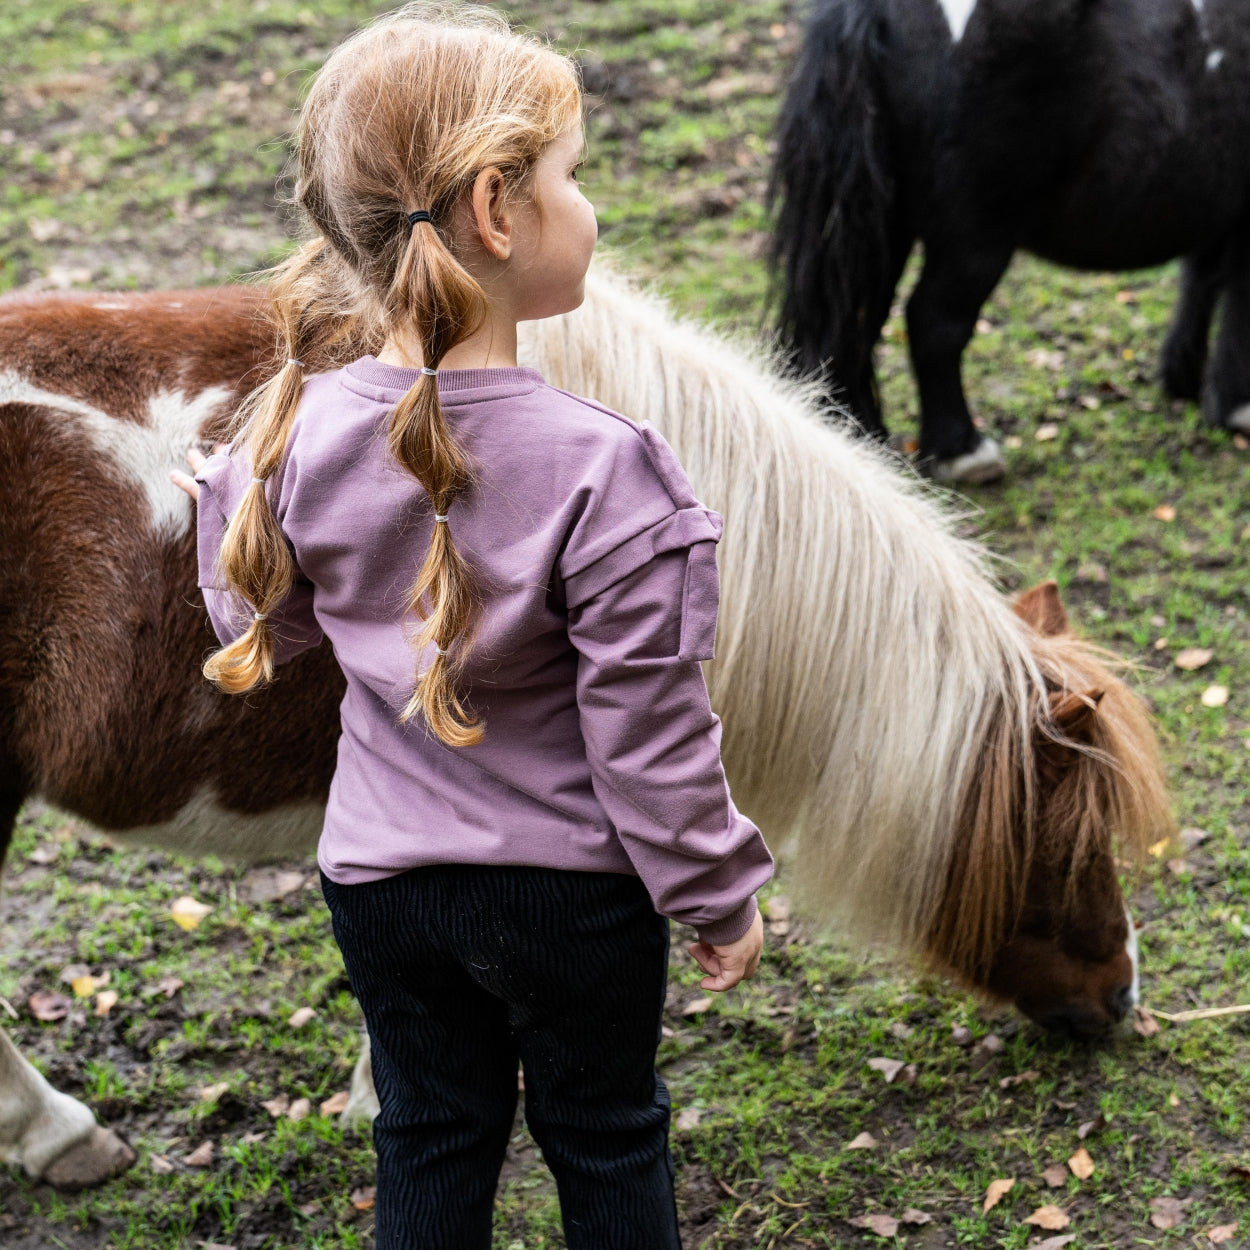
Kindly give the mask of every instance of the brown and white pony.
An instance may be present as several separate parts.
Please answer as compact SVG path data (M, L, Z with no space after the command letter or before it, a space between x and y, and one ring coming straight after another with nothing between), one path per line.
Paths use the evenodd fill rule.
M901 948L1052 1027L1094 1034L1118 1021L1134 1002L1136 967L1114 860L1116 847L1138 848L1170 825L1152 731L1139 704L1093 649L1070 634L1052 583L1028 592L1013 609L992 586L982 551L953 534L953 512L929 488L900 474L882 453L823 424L811 396L750 351L676 319L665 306L600 273L577 314L527 326L521 355L559 385L656 425L675 447L702 498L725 515L718 657L707 670L735 799L796 862L792 878L814 919ZM240 699L223 696L200 677L200 660L213 641L196 585L191 503L167 480L191 440L221 437L237 401L275 362L262 293L240 287L175 294L31 296L0 300L0 849L24 800L36 795L122 837L190 853L280 860L312 851L334 763L341 681L328 646L297 658L267 691ZM0 1033L0 1154L51 1180L106 1174L125 1154L82 1105L52 1090ZM330 345L309 368L330 367L372 345Z

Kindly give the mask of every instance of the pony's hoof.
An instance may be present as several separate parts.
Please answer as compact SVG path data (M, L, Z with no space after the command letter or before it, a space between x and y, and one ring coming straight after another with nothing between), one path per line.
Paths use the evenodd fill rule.
M1244 404L1233 411L1227 419L1227 428L1240 433L1250 435L1250 404Z
M1007 463L1000 448L995 440L985 436L974 450L961 456L933 461L929 473L936 481L946 484L986 484L1000 480L1006 475Z
M45 1169L42 1179L60 1191L74 1191L99 1185L132 1166L136 1157L134 1150L116 1134L97 1125L89 1136L62 1154Z

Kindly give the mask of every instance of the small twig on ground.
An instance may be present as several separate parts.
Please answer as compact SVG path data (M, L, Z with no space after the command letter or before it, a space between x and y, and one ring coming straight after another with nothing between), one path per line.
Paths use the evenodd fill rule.
M1171 1013L1156 1009L1148 1009L1153 1016L1172 1023L1182 1023L1196 1020L1250 1013L1250 1004L1215 1008L1197 1009Z
M0 1007L14 1020L18 1020L19 1016L16 1010L7 998L0 996Z

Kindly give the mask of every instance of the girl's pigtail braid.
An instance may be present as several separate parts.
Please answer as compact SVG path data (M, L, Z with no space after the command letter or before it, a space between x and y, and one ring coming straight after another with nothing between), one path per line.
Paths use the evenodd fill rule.
M316 239L279 268L273 281L273 312L286 362L245 403L239 416L246 423L239 447L251 456L252 478L231 519L223 540L217 564L226 587L253 604L253 617L242 636L210 655L203 667L204 675L226 693L242 693L273 679L275 648L274 630L268 619L288 595L294 580L294 563L267 494L268 481L281 465L303 385L304 367L298 355L305 328L310 269L315 267L325 242Z
M424 372L393 411L388 443L394 457L418 479L430 501L436 519L426 558L408 597L407 607L424 623L416 641L417 649L436 648L432 664L417 676L414 692L400 719L409 720L419 712L432 732L447 745L463 747L482 741L485 727L460 698L456 688L480 605L472 570L456 547L452 534L451 507L472 483L471 465L446 424L439 397L436 375ZM396 320L417 326L427 369L434 370L445 354L478 327L486 313L486 298L479 285L446 249L432 224L416 223L392 285L388 313Z

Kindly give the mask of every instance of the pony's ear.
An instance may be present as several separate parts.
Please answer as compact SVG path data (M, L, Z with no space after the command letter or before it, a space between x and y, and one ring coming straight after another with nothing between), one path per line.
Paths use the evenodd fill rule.
M1053 636L1069 632L1069 624L1066 611L1060 599L1057 584L1053 579L1048 579L1021 593L1012 605L1014 613L1043 636Z
M1070 692L1055 692L1049 695L1051 720L1056 729L1070 740L1088 743L1091 739L1090 730L1097 712L1098 706L1105 694L1104 690L1094 689L1084 693Z

